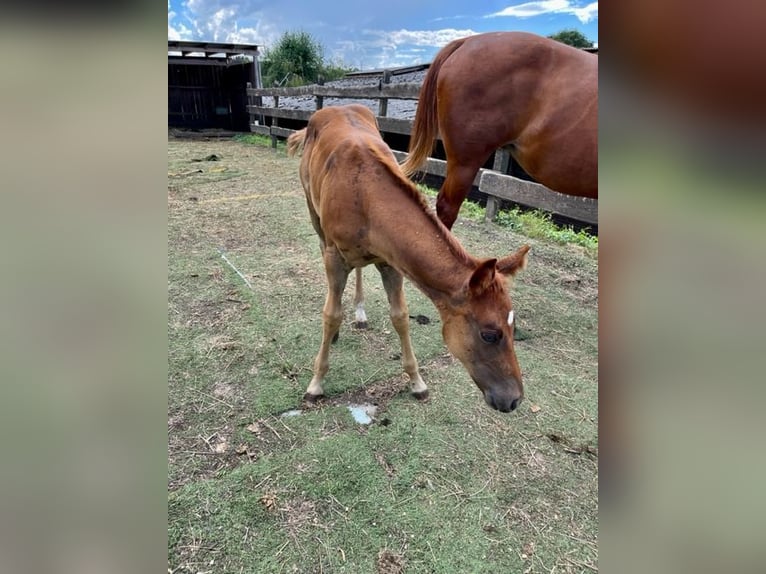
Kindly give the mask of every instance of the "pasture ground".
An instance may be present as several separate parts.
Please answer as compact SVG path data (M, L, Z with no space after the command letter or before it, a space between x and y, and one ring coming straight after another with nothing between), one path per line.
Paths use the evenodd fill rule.
M496 225L460 217L454 231L470 252L478 256L500 256L531 242L529 265L512 290L517 319L529 338L515 343L525 382L526 398L517 412L504 414L490 410L460 364L445 351L437 312L428 299L406 282L410 315L430 318L430 322L412 320L413 345L432 396L425 404L412 399L400 367L398 339L389 321L385 295L374 267L364 269L369 330L352 329L351 280L345 298L346 320L331 352L325 402L310 409L300 403L320 340L325 281L317 239L311 227L297 174L298 160L278 151L234 141L168 140L168 327L169 349L168 430L168 573L482 573L591 572L597 570L598 447L597 400L597 261L580 247L528 239ZM372 401L380 407L371 426L356 424L345 405ZM221 259L219 247L251 283L253 290ZM279 415L297 407L307 409L302 415L286 418Z

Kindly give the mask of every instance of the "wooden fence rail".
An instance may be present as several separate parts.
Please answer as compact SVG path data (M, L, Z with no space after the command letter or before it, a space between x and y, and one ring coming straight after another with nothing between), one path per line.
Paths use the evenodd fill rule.
M418 100L421 84L417 83L406 83L390 84L382 83L377 87L339 87L320 85L316 85L287 88L262 88L258 89L252 88L248 89L248 94L255 96L315 96L361 99L379 99L383 98L394 99Z
M274 107L253 104L246 106L251 117L250 126L252 132L270 136L275 149L279 139L284 139L295 131L278 125L279 119L307 122L314 111L323 107L325 97L356 100L378 100L377 120L381 132L410 136L413 121L387 117L387 104L389 99L418 100L421 83L404 83L390 84L390 74L384 73L378 86L366 87L344 87L315 85L287 88L252 88L248 85L247 93L250 101L261 103L262 96L273 97ZM507 175L509 156L505 150L498 149L495 154L493 169L481 169L474 180L474 185L488 197L486 215L488 219L494 218L501 200L505 200L557 214L593 225L598 225L598 200L568 196L553 191L542 185ZM280 107L280 97L313 96L315 105L313 110L303 110ZM446 177L446 161L430 157L422 171L428 174ZM394 154L400 162L406 157L407 153L394 150ZM270 118L271 125L262 124L265 117Z

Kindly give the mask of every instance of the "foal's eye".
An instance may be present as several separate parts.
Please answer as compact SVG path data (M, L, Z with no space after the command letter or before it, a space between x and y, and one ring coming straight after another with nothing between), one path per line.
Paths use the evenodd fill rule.
M480 334L483 341L490 344L494 344L499 342L503 336L502 331L492 330L483 330Z

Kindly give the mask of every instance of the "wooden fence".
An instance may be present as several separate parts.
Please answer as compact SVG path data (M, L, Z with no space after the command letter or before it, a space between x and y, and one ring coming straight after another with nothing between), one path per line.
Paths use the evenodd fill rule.
M335 98L355 100L374 100L378 101L377 120L381 132L410 136L412 120L388 117L388 101L392 99L418 100L421 83L402 83L390 84L390 73L384 72L378 87L345 87L314 85L291 88L266 88L256 89L248 86L247 92L251 103L247 108L250 115L250 128L252 132L270 136L275 148L279 139L289 137L295 130L279 126L279 119L307 122L314 111L323 107L325 98ZM501 201L505 200L564 216L571 219L594 225L598 225L598 202L592 199L569 196L555 192L542 185L507 175L509 156L505 150L497 149L492 169L480 169L473 183L487 198L486 218L493 219ZM314 110L304 110L279 107L280 97L312 96L314 100ZM423 169L425 173L442 177L446 176L446 161L430 157ZM259 105L263 96L273 97L274 107ZM393 152L401 162L408 154L400 151Z

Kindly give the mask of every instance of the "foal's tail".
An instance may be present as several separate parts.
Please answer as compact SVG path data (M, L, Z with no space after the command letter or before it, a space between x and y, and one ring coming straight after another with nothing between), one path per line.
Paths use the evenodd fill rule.
M409 153L405 161L401 165L401 169L408 177L414 174L426 160L433 149L438 130L438 122L436 102L436 86L439 73L443 63L464 43L465 37L452 42L440 50L431 64L421 87L416 113L411 132L409 147Z
M307 128L304 128L290 135L287 140L287 154L291 157L302 151L305 143L307 132Z

